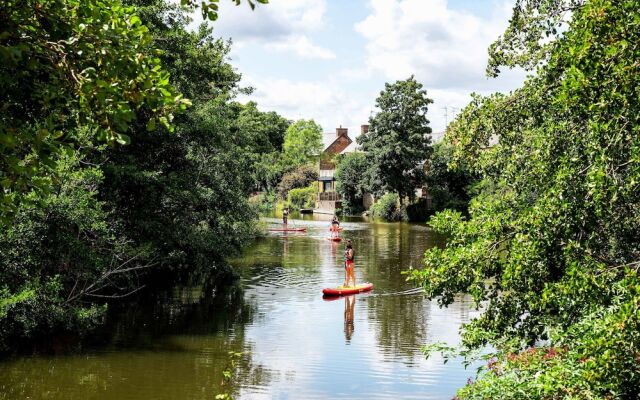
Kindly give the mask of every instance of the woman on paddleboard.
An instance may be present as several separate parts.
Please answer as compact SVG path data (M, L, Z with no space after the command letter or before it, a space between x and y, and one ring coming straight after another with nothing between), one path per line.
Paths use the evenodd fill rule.
M331 228L330 228L332 235L332 237L336 237L338 236L339 228L339 222L337 216L334 215L331 224Z
M283 210L283 216L282 214L283 222L283 223L285 226L286 227L288 223L288 219L289 211L288 207L285 207Z
M352 281L355 288L356 282L354 268L354 251L352 246L352 242L349 238L346 243L346 248L344 253L345 263L345 282L344 286L349 288L349 282Z

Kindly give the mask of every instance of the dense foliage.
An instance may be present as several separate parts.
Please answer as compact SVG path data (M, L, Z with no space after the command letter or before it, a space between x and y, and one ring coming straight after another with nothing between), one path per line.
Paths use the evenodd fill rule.
M292 210L299 210L303 208L314 208L318 191L318 182L314 182L307 187L303 188L296 188L289 191L287 198L287 202Z
M150 110L145 119L158 120L168 127L172 111L189 104L169 85L169 75L161 66L157 50L152 47L152 37L132 8L123 7L118 0L49 0L8 0L0 3L0 169L0 224L10 225L12 216L21 202L36 202L43 200L60 178L56 173L56 160L64 152L83 151L81 139L76 134L78 126L90 129L93 144L97 140L112 144L129 142L130 126L141 106Z
M298 188L306 188L313 182L317 181L318 175L317 167L309 164L304 164L285 174L283 176L278 186L278 193L281 199L286 199L290 190Z
M170 269L215 275L226 270L221 260L251 236L256 212L246 201L250 193L265 182L261 154L280 153L288 122L274 113L261 113L253 103L244 105L234 102L240 78L228 61L229 44L211 37L211 29L202 26L193 33L186 30L189 19L179 6L159 0L131 0L126 8L118 2L62 1L2 3L3 11L2 56L13 57L13 62L0 65L0 78L7 84L3 88L2 139L12 135L31 142L6 144L1 153L20 165L25 184L20 189L18 180L4 184L2 217L10 216L13 223L0 231L0 352L23 340L60 331L82 332L101 322L105 301L118 299L144 287L145 282ZM27 134L50 123L62 134L38 137ZM46 177L47 195L33 186L37 177ZM40 163L46 152L47 169L32 168L27 162ZM58 59L51 55L61 50L74 52ZM28 194L25 201L14 201L20 191ZM183 108L172 121L168 112ZM28 7L36 5L36 16L30 16ZM43 24L32 29L29 24Z
M378 218L388 221L401 221L407 219L405 209L400 204L398 195L394 193L387 193L377 200L370 209L371 217Z
M425 165L425 171L426 173L425 182L429 192L432 197L432 206L434 211L442 211L446 209L450 209L465 212L469 204L474 185L477 181L477 177L468 168L464 163L459 163L455 167L452 165L453 159L453 150L451 146L443 142L434 144L432 155Z
M491 68L498 64L539 67L522 88L509 95L476 96L447 131L447 139L454 149L454 161L466 163L483 178L482 191L471 202L468 219L453 211L439 213L430 224L451 238L446 248L426 251L424 270L414 271L410 277L444 305L451 303L456 292L469 292L484 312L463 329L463 343L466 349L492 345L496 357L477 381L459 392L460 398L637 398L640 394L640 336L637 332L640 318L640 284L638 275L640 252L640 45L640 2L636 0L592 0L586 1L518 0L509 30L492 48ZM558 39L540 42L546 32Z
M141 136L129 145L110 151L104 168L106 176L105 183L100 192L105 200L113 206L128 234L137 246L149 250L166 265L201 269L213 267L220 258L241 244L251 232L250 227L253 211L246 200L255 186L252 173L254 147L266 147L271 142L261 143L254 138L251 125L247 131L238 128L236 118L246 109L229 101L235 95L240 77L227 61L229 45L212 37L210 29L203 27L192 33L184 30L189 20L175 8L159 1L139 1L139 12L144 21L149 20L151 29L155 34L155 45L163 51L163 64L171 70L172 84L194 103L190 112L179 116L174 120L175 132L169 132L161 128ZM172 19L161 19L159 13L171 13Z
M241 107L237 120L237 130L242 135L246 135L249 140L249 146L245 146L245 157L249 158L253 168L253 176L257 190L273 191L288 168L284 165L282 156L285 134L291 122L274 112L263 112L258 109L256 102L250 102Z
M290 169L306 164L312 164L319 160L320 155L323 149L322 138L322 127L312 120L298 120L288 127L285 134L283 148L283 161L285 166Z
M406 80L398 81L392 84L386 83L385 88L376 100L377 113L369 119L369 133L356 138L366 156L368 185L374 194L379 195L389 192L398 194L401 204L408 195L412 199L416 187L424 181L424 173L422 165L429 157L431 152L431 130L427 117L428 105L432 103L422 85L412 77Z
M336 191L341 194L343 201L343 209L348 213L357 213L363 211L363 201L364 197L369 191L366 176L368 166L365 154L361 152L346 153L340 158L336 167L335 177L337 184Z

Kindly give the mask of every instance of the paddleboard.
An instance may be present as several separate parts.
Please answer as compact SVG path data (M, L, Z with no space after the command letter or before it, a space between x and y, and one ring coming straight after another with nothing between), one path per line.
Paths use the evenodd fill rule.
M340 296L358 293L365 292L373 289L373 283L363 283L355 286L349 287L338 286L337 288L326 288L322 291L325 296Z
M306 232L306 228L272 228L267 230L274 232Z
M340 237L327 237L327 239L335 242L339 242L343 239Z

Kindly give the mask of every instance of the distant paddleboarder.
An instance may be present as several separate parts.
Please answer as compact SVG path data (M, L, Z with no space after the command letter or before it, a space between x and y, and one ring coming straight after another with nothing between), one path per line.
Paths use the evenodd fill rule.
M332 237L334 237L338 236L339 228L340 223L336 215L334 215L332 220L331 222L331 226L330 230L332 235Z
M289 208L287 207L286 206L283 210L283 216L282 214L283 221L283 223L286 227L288 224Z

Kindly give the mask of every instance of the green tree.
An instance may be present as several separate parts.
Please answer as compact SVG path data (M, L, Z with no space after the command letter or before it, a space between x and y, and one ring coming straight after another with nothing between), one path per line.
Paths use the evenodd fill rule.
M157 48L163 50L162 61L170 72L172 84L192 100L194 107L174 120L175 132L170 132L159 126L155 132L144 132L144 126L137 124L138 139L129 145L110 150L104 168L106 178L100 192L102 199L112 207L136 247L143 249L150 249L161 266L190 271L227 271L223 259L248 239L252 233L255 213L248 203L248 197L255 187L252 159L246 154L257 153L253 132L239 129L237 119L243 108L232 100L239 91L238 83L240 78L228 61L229 43L213 38L211 29L202 24L195 32L185 30L190 18L177 6L168 4L161 0L139 0L139 16L151 27Z
M484 313L463 329L463 344L467 350L490 344L497 350L488 370L480 375L480 379L460 392L461 398L637 398L640 394L640 364L636 361L640 350L640 280L637 273L640 254L640 139L640 104L637 100L640 32L640 2L636 0L542 1L518 0L509 30L492 50L492 62L539 68L523 87L509 95L476 96L446 132L456 161L467 163L483 177L483 191L471 201L468 220L452 210L438 214L431 222L434 228L451 236L446 248L426 251L424 269L412 272L412 278L443 304L449 304L457 292L470 292ZM556 40L547 42L542 55L537 43L541 33L561 32ZM557 14L570 9L570 23L561 31Z
M399 195L401 204L407 196L412 198L416 186L424 182L423 163L431 156L431 130L427 117L428 105L432 103L422 85L412 77L392 84L386 83L385 88L376 100L376 106L380 111L369 119L370 128L368 134L359 136L357 140L367 157L369 185L375 194L381 195L386 192L393 192Z
M229 43L214 39L206 26L195 32L187 32L188 17L177 5L158 0L137 0L136 17L132 7L124 7L118 2L35 1L2 3L0 17L8 31L1 34L0 57L13 56L13 62L0 64L0 79L9 84L2 87L2 129L24 141L1 155L15 158L18 150L35 160L45 152L49 158L44 171L18 159L23 171L24 197L14 202L19 187L4 188L2 212L10 210L13 222L0 230L0 351L15 349L19 342L62 331L81 333L102 322L107 299L115 300L143 288L163 266L180 267L215 278L228 270L221 260L247 239L252 232L255 215L246 198L254 184L252 158L245 155L261 153L265 140L250 128L241 128L237 121L244 107L232 100L242 89L237 86L240 77L228 62ZM28 137L30 124L38 124L51 117L64 134L49 146L46 138ZM77 95L77 90L92 87L91 79L80 77L80 83L73 81L81 65L114 85L97 82L98 91ZM178 115L170 125L169 111L189 105L176 94L173 86L194 99L195 107ZM108 146L125 140L123 126L134 139L129 146ZM48 47L71 53L53 59ZM37 191L38 179L46 180L47 195ZM19 64L26 70L13 70Z
M433 147L433 153L425 165L425 169L426 175L425 179L429 192L433 199L433 209L436 211L442 211L445 209L451 209L466 212L471 198L472 187L477 181L477 177L470 171L466 165L459 163L455 166L452 165L453 161L453 150L451 146L446 143L436 143Z
M363 199L368 190L366 175L368 168L366 156L363 152L354 152L348 153L341 157L336 168L335 177L337 184L336 190L342 195L343 201L343 206L349 213L357 213L363 211Z
M0 352L10 351L29 339L42 339L53 332L67 331L82 333L100 323L105 309L101 304L106 298L122 296L140 287L134 275L150 266L137 259L144 259L144 254L135 252L129 245L129 241L113 220L104 203L98 200L96 193L104 177L99 167L87 166L87 156L79 159L79 153L72 152L59 157L54 171L61 179L56 191L37 206L24 203L18 206L11 226L0 230ZM93 133L79 131L74 134L78 141L89 149Z
M323 149L322 136L322 127L312 120L298 120L289 126L286 130L283 147L284 152L283 159L287 168L294 168L301 165L317 161Z
M278 185L278 193L281 199L286 199L290 190L298 188L306 188L313 182L317 181L318 177L318 171L316 166L308 165L302 165L291 171L283 175L281 182Z
M245 105L239 105L240 109L237 119L238 134L249 138L247 144L245 157L250 157L253 165L253 174L257 189L269 191L275 187L284 173L282 165L279 161L282 155L285 133L291 122L274 112L263 112L259 110L255 102L250 102Z
M207 20L213 21L217 20L218 16L219 6L219 0L207 0L203 1L195 0L180 0L181 5L185 6L191 9L195 9L200 8L201 13L204 19L209 19ZM256 4L268 4L268 0L246 0L246 3L250 6L252 10L256 8ZM238 7L243 1L241 0L231 0Z
M132 8L123 7L118 0L93 0L17 1L10 0L0 3L0 104L0 222L7 222L21 201L37 202L45 198L55 180L56 160L62 152L83 151L75 134L79 126L90 128L94 138L109 144L127 144L130 125L142 106L148 110L144 123L157 119L170 128L171 113L179 107L184 108L189 104L170 86L167 72L162 69L158 53L152 46L152 37Z

